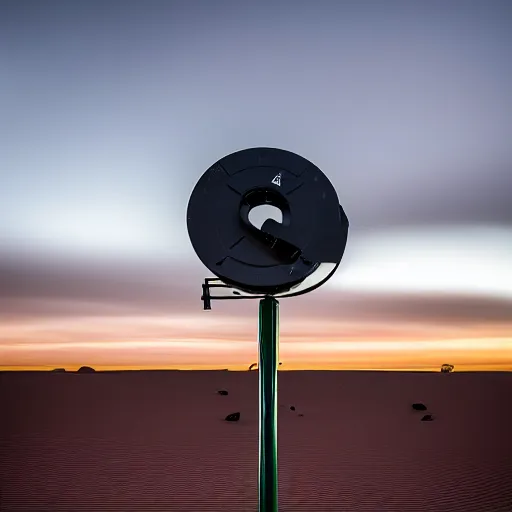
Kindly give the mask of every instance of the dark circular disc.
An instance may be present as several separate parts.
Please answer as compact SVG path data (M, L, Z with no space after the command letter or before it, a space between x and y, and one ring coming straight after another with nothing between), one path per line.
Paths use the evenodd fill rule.
M335 270L342 259L348 235L348 219L339 203L335 189L319 168L301 156L285 150L270 148L251 148L228 155L217 162L202 175L191 194L187 211L187 226L190 239L196 253L205 266L225 283L250 293L275 295L291 290L310 276L324 263L333 264ZM262 204L272 205L282 211L282 223L268 218L259 229L249 221L249 211Z

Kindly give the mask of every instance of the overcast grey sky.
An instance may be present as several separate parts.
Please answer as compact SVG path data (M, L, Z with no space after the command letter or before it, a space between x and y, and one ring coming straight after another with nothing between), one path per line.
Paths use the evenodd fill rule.
M0 234L3 244L32 240L48 244L118 245L119 250L142 245L167 249L186 242L184 212L190 191L201 173L214 161L233 150L265 144L294 150L318 164L333 182L355 229L403 224L512 222L512 153L512 42L511 19L512 5L507 1L318 1L312 2L166 1L15 1L0 2L0 171Z

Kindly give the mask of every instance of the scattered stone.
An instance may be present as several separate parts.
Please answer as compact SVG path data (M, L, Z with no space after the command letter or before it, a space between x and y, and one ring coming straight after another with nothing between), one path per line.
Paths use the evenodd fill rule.
M299 417L303 417L305 415L303 413L299 413L298 415Z
M430 414L426 414L428 415L424 415L421 419L421 421L433 421L433 416Z
M412 406L413 409L417 411L423 411L427 410L427 408L425 404L421 403L413 403Z
M226 390L218 390L218 394L223 396L227 396L228 395L228 391Z
M94 373L97 371L92 368L87 366L81 366L77 371L77 373Z
M295 406L291 405L293 406L290 406L290 410L293 411L295 411Z
M227 417L226 415L225 421L234 422L239 421L240 417L240 412L236 412L231 414L230 413Z

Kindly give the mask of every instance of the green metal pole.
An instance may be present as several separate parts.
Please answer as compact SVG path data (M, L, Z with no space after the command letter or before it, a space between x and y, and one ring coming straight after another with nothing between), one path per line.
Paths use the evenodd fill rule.
M260 300L259 307L259 438L259 512L278 512L277 439L277 376L279 349L279 303L275 298L268 296Z

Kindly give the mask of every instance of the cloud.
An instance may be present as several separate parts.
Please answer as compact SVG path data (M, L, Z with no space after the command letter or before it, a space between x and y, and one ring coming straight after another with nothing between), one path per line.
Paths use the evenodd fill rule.
M190 299L201 295L201 279L194 270L187 267L178 269L170 262L139 262L113 261L70 260L57 256L40 258L32 253L22 258L4 256L0 261L0 298L3 314L10 310L11 314L30 315L79 315L84 314L101 315L110 309L118 314L131 314L135 311L171 312L176 314L190 309Z
M428 324L463 325L500 324L512 326L512 300L506 299L450 294L374 293L336 292L318 292L318 297L314 296L294 299L285 308L296 314L306 311L311 318L340 319L347 321L395 323Z
M339 271L325 286L343 291L368 292L446 294L512 298L512 228L503 226L449 226L421 226L405 229L396 228L371 232L363 236L349 236L346 253Z
M202 279L209 274L199 265L181 265L178 272L172 262L132 262L94 263L83 261L48 260L31 257L11 259L5 257L0 260L0 315L4 320L52 317L156 317L160 316L171 317L196 316L204 321L212 315L225 323L226 318L255 318L257 306L254 301L214 301L213 312L203 313L200 300ZM333 324L405 324L413 328L413 324L462 326L505 325L512 327L512 298L462 294L447 289L444 293L415 291L340 290L335 287L325 287L307 295L291 299L280 299L285 325L288 320Z

